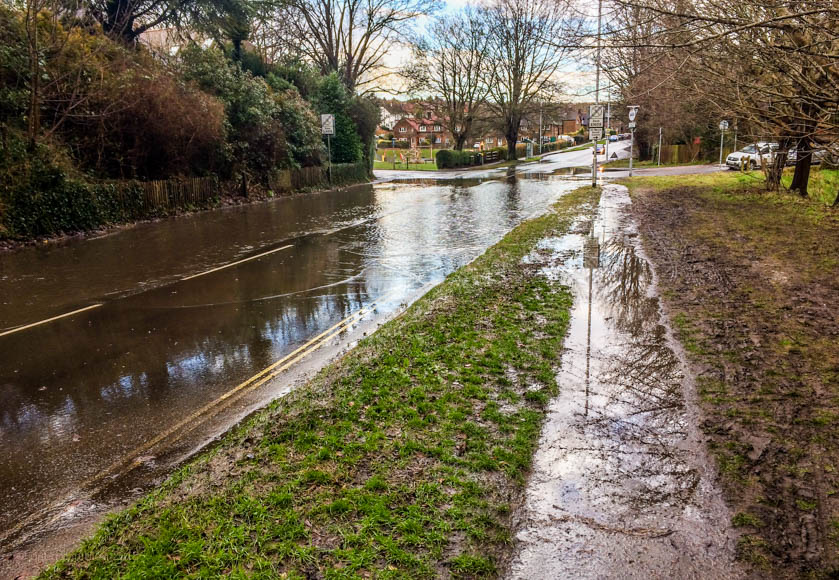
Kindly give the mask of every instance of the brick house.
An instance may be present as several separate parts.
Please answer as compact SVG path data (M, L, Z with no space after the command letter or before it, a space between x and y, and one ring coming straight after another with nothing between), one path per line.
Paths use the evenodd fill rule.
M452 145L453 139L451 135L443 126L441 120L428 110L422 117L404 117L394 124L393 131L394 138L398 141L407 142L411 148L432 145L436 148L447 148Z

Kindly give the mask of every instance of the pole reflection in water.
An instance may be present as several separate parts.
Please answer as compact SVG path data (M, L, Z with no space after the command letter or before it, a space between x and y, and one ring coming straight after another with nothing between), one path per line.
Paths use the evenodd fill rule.
M8 532L19 527L22 532L56 502L60 502L59 522L90 497L78 488L122 459L165 475L164 449L132 453L307 341L383 296L391 296L371 317L375 322L416 297L417 293L473 259L522 220L538 215L576 184L560 180L398 182L295 197L139 225L105 237L0 255L0 329L23 325L98 302L103 306L0 338L0 542L6 550ZM172 438L185 452L201 442L177 434ZM113 483L121 493L137 485L133 479ZM219 418L211 418L217 433L226 426ZM97 497L95 502L108 504L114 497Z
M576 299L558 375L559 395L551 404L526 495L526 524L517 536L519 549L510 574L515 578L578 578L737 577L733 564L734 542L726 530L729 517L718 490L713 489L710 468L692 412L685 400L687 381L662 317L650 267L641 252L636 229L627 210L630 202L624 186L605 186L595 220L582 216L572 234L544 241L528 259L539 265L544 276L572 287ZM592 233L604 231L602 246Z

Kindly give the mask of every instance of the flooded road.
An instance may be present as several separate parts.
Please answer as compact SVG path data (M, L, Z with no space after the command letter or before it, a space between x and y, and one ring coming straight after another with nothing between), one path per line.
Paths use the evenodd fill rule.
M287 389L293 380L282 373L309 351L351 329L359 336L457 268L472 260L521 221L542 213L556 199L579 184L542 175L532 179L395 182L282 199L139 225L96 239L70 241L64 245L29 249L0 256L0 542L0 552L7 553L28 537L35 548L40 533L54 534L142 492L181 458L243 414ZM36 565L52 559L79 537L75 533L51 555L28 553ZM216 407L232 403L234 394L249 397L235 412L219 414Z
M575 303L558 376L559 395L550 405L528 487L523 524L517 537L518 553L509 576L518 579L549 578L740 578L734 559L735 539L729 532L730 517L714 481L698 425L691 382L661 312L650 265L642 252L636 228L626 210L630 201L625 187L605 186L596 216L582 216L574 234L543 241L529 260L542 266L542 274L573 287Z

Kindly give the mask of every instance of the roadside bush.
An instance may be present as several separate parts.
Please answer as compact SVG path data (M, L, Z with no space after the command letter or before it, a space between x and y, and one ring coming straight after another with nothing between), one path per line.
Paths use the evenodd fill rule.
M335 134L331 137L332 163L356 163L362 160L364 145L354 122L350 115L351 103L344 86L336 73L323 77L314 100L315 105L319 114L333 114L335 118Z
M6 165L0 173L0 219L3 237L27 238L93 229L107 223L125 221L139 216L142 210L142 196L139 190L128 189L118 196L114 185L92 184L71 175L70 171L54 159L54 153L46 145L40 145L34 152L30 152L25 162L18 159Z
M212 96L179 83L169 75L159 70L123 73L121 83L112 87L113 92L125 92L128 96L112 95L101 89L90 95L89 104L91 109L103 113L89 117L69 117L59 132L83 168L94 170L99 175L114 178L164 179L170 176L204 174L218 169L223 155L225 139L225 121L223 104ZM106 112L108 106L118 103L112 112Z
M276 167L290 167L319 160L321 147L317 120L313 113L308 112L306 104L287 90L281 94L276 94L263 79L254 76L226 58L219 49L204 49L194 46L183 50L181 70L185 78L196 83L203 90L217 97L224 105L227 124L227 143L226 160L229 168L223 174L230 177L244 170L265 180Z
M480 164L481 160L481 154L475 152L451 150L441 150L436 153L435 158L438 169L455 168Z

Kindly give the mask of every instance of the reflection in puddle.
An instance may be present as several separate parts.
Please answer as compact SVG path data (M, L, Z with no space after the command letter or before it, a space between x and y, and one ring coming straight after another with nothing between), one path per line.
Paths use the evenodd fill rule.
M733 563L733 542L727 531L728 514L718 492L714 489L691 409L686 405L682 362L673 351L654 290L652 269L640 250L637 233L625 210L629 200L623 186L606 186L595 219L580 220L574 232L562 238L544 240L527 261L541 265L541 274L572 286L576 300L558 378L560 393L551 405L527 493L525 521L518 536L520 551L512 566L512 578L737 577Z

